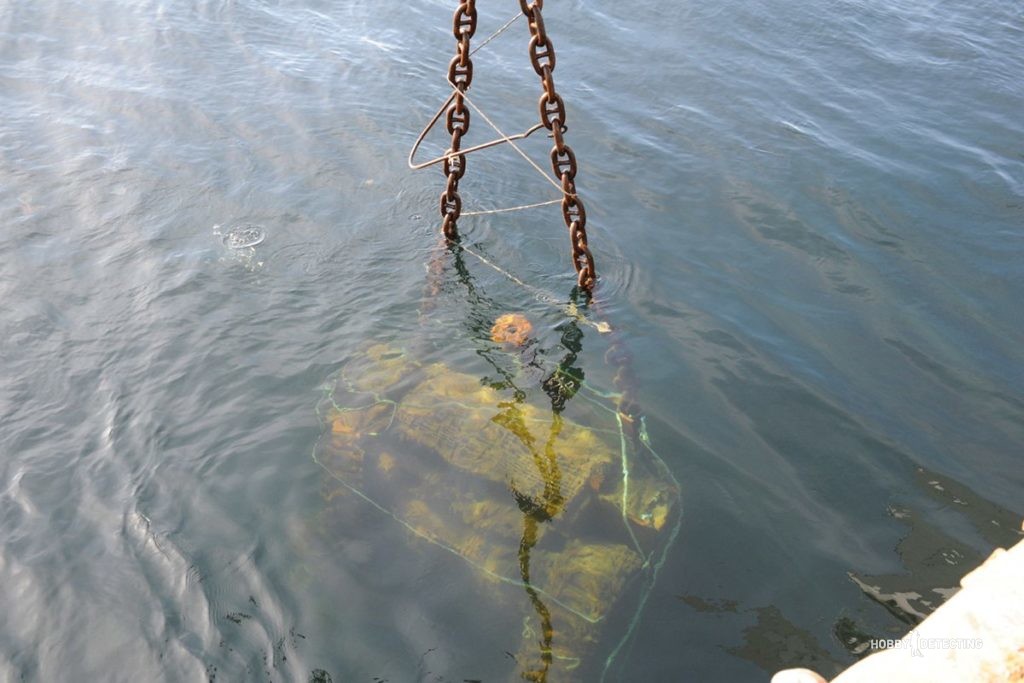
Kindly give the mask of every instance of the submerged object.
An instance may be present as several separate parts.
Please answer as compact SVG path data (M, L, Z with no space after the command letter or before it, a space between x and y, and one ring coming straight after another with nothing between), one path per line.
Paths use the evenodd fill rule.
M998 547L984 562L961 579L961 589L902 638L877 639L872 647L878 649L832 679L834 683L870 683L883 680L943 682L975 681L981 683L1019 683L1024 680L1024 588L1019 578L1024 574L1024 541L1020 541L1008 549ZM813 671L801 668L781 671L772 678L772 683L825 683L825 679Z
M594 680L608 672L632 632L679 526L681 511L678 482L650 446L644 431L630 439L622 429L622 419L608 399L585 387L565 409L542 408L519 397L512 400L479 379L439 363L421 364L389 346L377 345L346 364L326 389L318 410L324 426L313 457L336 484L328 498L347 493L408 530L413 544L433 545L459 557L481 580L466 589L466 599L517 617L516 678L537 681Z
M532 330L532 326L528 319L521 314L509 313L499 316L491 330L492 341L499 343L507 343L519 346L525 344Z

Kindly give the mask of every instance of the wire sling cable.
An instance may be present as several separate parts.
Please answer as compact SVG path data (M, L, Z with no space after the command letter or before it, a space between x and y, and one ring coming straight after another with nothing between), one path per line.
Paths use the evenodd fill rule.
M465 173L467 155L506 142L561 193L561 207L564 221L569 231L573 265L577 272L577 286L589 296L596 282L595 264L588 245L585 208L576 191L577 162L573 150L564 140L566 113L564 101L555 89L553 74L555 67L555 50L546 33L541 10L544 0L520 0L522 15L526 17L530 33L529 56L533 68L541 79L543 90L539 101L540 123L521 134L513 136L506 134L467 95L473 76L472 55L509 28L518 18L518 13L472 51L468 43L478 27L475 0L461 0L453 19L453 33L458 42L456 55L449 64L447 79L453 91L418 136L406 161L413 170L443 162L447 182L440 198L440 211L442 218L442 231L448 241L458 240L457 220L462 214L462 201L458 191L458 183ZM451 136L451 144L445 154L422 164L415 164L415 155L426 136L440 118L447 106L446 126ZM554 141L550 156L554 179L516 144L514 140L526 138L542 126L547 128ZM461 141L470 124L470 114L463 104L468 104L501 138L462 150ZM530 208L535 205L525 205L485 213L498 213Z
M503 33L523 15L521 13L517 13L511 18L501 27L485 39L475 48L470 52L470 56L474 54Z
M514 141L525 138L543 127L543 123L536 124L522 134L508 135L489 118L478 105L476 105L466 92L460 90L453 81L449 80L449 84L453 90L452 94L444 102L418 137L407 158L407 163L411 169L417 170L501 144L507 143L512 147L548 182L562 194L562 186L529 157ZM495 140L465 149L451 150L436 158L426 162L414 163L414 157L420 146L426 137L445 111L446 107L460 94L463 101L469 105L500 137ZM576 193L569 193L574 197Z
M487 210L465 211L460 215L465 216L486 215L509 212L534 208L555 204L561 202L561 198L530 204L521 205L512 207Z
M415 163L414 158L425 137L429 133L454 97L455 92L445 101L426 127L417 138L407 158L407 165L413 170L419 170L446 161L459 156L463 156L505 143L509 140L525 139L544 126L540 124L536 124L522 133L480 144L454 152L448 152L425 162Z
M513 141L523 139L547 125L543 122L536 124L523 133L509 136L497 126L450 76L448 82L453 91L443 103L417 138L407 158L407 163L411 169L418 170L447 160L502 144L508 143L539 173L561 193L563 189L560 183L551 177L520 148ZM434 159L417 164L414 160L415 155L425 138L433 128L450 103L460 96L500 137L495 140L465 149L451 150ZM510 27L523 14L517 14L468 54L473 54ZM561 200L555 200L547 203L555 203ZM469 212L459 215L473 215ZM576 197L574 192L569 195Z
M476 105L471 102L466 94L462 93L462 99L468 103L503 137L454 152L448 152L428 161L416 163L415 156L425 138L433 128L448 106L456 96L458 91L453 90L452 94L445 100L425 127L418 136L408 155L407 162L410 169L419 170L442 162L446 162L453 158L463 156L508 142L512 144L514 140L525 139L544 126L540 123L536 124L522 133L514 135L507 136L490 121ZM559 203L562 199L558 199L506 208L490 210L466 211L460 212L460 217L500 213L516 211ZM528 161L550 181L553 182L542 170L527 157ZM520 154L524 153L517 148Z
M550 176L528 155L514 142L514 138L507 135L482 111L480 107L473 102L469 97L464 95L464 100L489 125L496 131L501 138L501 142L506 142L535 169L541 176L561 193L562 191L562 186ZM449 82L454 88L454 83ZM574 192L571 196L575 196Z
M443 103L417 138L408 156L407 163L412 170L418 170L443 161L457 155L456 153L447 153L429 161L418 164L414 163L415 154L426 137L436 124L440 117L456 95L454 90ZM504 32L523 15L518 12L500 28L494 32L468 53L470 57L476 53L493 40ZM505 143L503 139L462 150L462 154L467 154L499 144ZM527 137L543 125L537 124L518 136L512 136L514 140Z

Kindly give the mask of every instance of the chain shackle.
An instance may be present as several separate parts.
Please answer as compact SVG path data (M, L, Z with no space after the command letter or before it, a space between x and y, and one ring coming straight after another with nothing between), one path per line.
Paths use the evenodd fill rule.
M584 230L584 240L585 238L586 212L583 203L574 195L575 188L574 184L570 183L568 191L563 190L564 195L561 205L563 219L570 228L574 222L577 223L580 230Z
M573 263L577 271L579 287L586 291L590 291L596 279L596 274L593 257L588 247L585 230L579 221L574 220L569 227Z
M449 178L453 177L458 181L464 176L465 172L466 154L459 154L451 157L446 157L443 162L443 173Z
M462 137L468 132L470 125L470 110L465 106L463 94L470 87L473 76L473 63L470 57L470 40L477 29L477 12L474 0L461 0L453 16L453 35L457 42L455 55L449 63L448 78L450 84L456 90L445 116L446 129L451 136L450 146L446 153L442 169L446 177L446 186L439 199L440 214L442 218L441 231L448 241L458 240L457 222L462 210L462 202L457 185L466 172L466 154L459 154Z
M565 177L567 176L569 181L574 181L577 171L577 164L575 155L571 147L563 144L562 150L559 150L557 145L552 148L550 155L552 168L556 177L561 178L563 185L563 193L567 190Z
M446 129L450 135L455 134L457 128L459 131L459 136L464 135L468 129L470 116L469 110L463 107L463 97L456 97L452 104L446 112Z
M457 220L461 213L461 198L457 191L450 189L450 186L458 182L454 176L449 176L449 186L440 194L440 211L442 216L446 216L451 215L453 220Z
M471 39L475 33L477 25L477 12L475 6L475 0L466 0L459 5L454 14L453 19L453 34L456 40L460 40L464 34Z
M566 128L566 114L565 103L556 90L553 75L556 61L554 46L547 34L542 15L543 0L520 0L520 7L527 20L531 36L528 48L531 64L541 80L543 91L538 102L540 122L550 132L554 142L550 155L552 168L556 177L560 179L563 196L561 204L563 219L569 231L573 265L577 273L578 288L590 294L596 282L596 271L593 257L589 249L586 231L586 214L583 203L576 191L575 180L578 169L574 151L563 141Z
M566 118L564 102L561 97L557 92L551 97L548 92L543 92L538 102L541 121L548 130L552 130L556 125L560 128L565 127L565 122Z
M544 43L540 43L539 36L534 35L531 39L529 45L529 54L531 63L538 76L543 76L543 68L546 66L553 70L556 62L555 51L553 45L550 41Z
M471 60L466 58L464 64L460 63L460 58L458 55L450 61L447 77L450 82L461 91L467 90L472 81L473 73L473 64Z

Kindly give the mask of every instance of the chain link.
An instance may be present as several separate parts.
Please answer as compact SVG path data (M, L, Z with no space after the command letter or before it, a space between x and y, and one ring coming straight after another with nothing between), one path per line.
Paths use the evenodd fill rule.
M562 194L561 205L564 222L569 231L573 262L580 289L589 294L596 283L596 271L593 257L589 249L586 228L586 212L575 185L578 168L574 151L563 139L567 128L565 102L556 90L553 74L556 62L555 48L547 34L542 14L543 0L519 0L520 7L527 20L530 33L529 54L531 64L541 80L542 90L538 103L540 123L525 134L511 137L505 135L477 108L478 113L501 135L503 139L463 150L460 143L470 127L470 112L466 105L474 106L466 93L473 80L470 40L477 30L477 12L474 0L460 0L452 20L452 33L457 42L455 55L449 63L448 79L454 90L445 114L446 128L451 137L451 143L443 156L414 168L442 161L447 182L439 200L443 234L450 242L458 239L457 222L462 213L462 202L458 190L459 181L466 173L466 158L469 153L502 142L508 142L515 146L512 140L524 137L537 128L546 127L554 143L550 153L551 167ZM440 110L417 141L410 155L410 162L423 137L440 115ZM539 172L544 173L527 155L526 158ZM511 20L497 32L503 32L510 24Z
M464 94L471 84L473 76L473 63L471 59L470 40L477 29L477 12L474 0L461 0L453 16L453 34L457 42L455 56L449 64L448 79L456 90L446 114L446 128L451 137L451 142L446 154L460 153L462 137L468 132L470 125L470 111L465 105ZM447 178L446 186L440 197L440 213L442 217L442 231L446 240L453 241L458 238L457 223L463 205L458 190L459 180L464 176L466 168L466 154L458 154L444 159L443 171Z
M561 204L564 222L569 230L573 264L577 273L579 287L586 292L591 292L596 281L596 272L593 257L589 249L586 231L586 214L583 203L577 194L575 183L577 164L574 153L563 137L566 130L566 114L564 101L556 90L553 76L556 60L554 47L547 34L542 15L543 0L520 0L520 6L528 22L531 38L529 44L529 54L532 66L541 79L543 90L538 103L540 121L551 134L554 142L550 155L552 169L556 177L560 179L563 196Z

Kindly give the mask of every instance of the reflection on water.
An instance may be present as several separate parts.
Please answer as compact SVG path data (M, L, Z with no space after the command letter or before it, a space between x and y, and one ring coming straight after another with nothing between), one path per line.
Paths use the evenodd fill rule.
M843 614L832 624L832 635L852 656L863 657L872 654L871 641L900 638L912 627L918 624L959 590L961 579L987 557L960 537L965 533L979 536L991 547L1010 547L1023 538L1019 515L986 499L962 484L922 468L916 468L916 482L925 496L944 510L949 531L918 518L919 512L895 503L889 506L888 514L910 528L894 550L902 566L901 572L881 575L865 575L851 571L849 578L879 609L855 615ZM756 620L744 630L744 642L730 651L770 672L793 667L806 667L830 677L841 670L815 635L795 625L775 605L740 611L736 602L729 600L710 600L693 595L683 595L678 598L699 613L727 616L745 612Z
M313 456L336 483L327 489L327 527L335 529L360 517L347 503L359 501L386 516L420 542L455 556L473 568L476 585L466 590L479 597L480 610L501 610L512 625L507 637L519 677L535 682L585 680L607 673L628 641L678 529L681 512L678 484L649 444L643 429L627 430L613 400L587 385L579 361L584 336L574 318L564 320L557 346L542 350L539 340L518 334L528 327L524 318L515 317L515 333L488 335L488 326L481 323L476 352L488 370L482 377L461 372L442 362L427 363L397 346L376 344L350 360L329 383L319 409L325 428ZM494 306L471 276L458 247L452 248L453 268L473 307ZM557 363L546 357L561 348Z
M899 543L896 550L904 569L902 573L879 575L864 575L850 571L850 578L866 595L907 626L915 626L959 590L961 578L981 563L987 557L949 531L920 519L919 512L902 505L894 504L887 509L889 514L909 527L907 534ZM1007 548L1020 541L1024 534L1020 529L1020 515L992 502L960 483L923 468L916 468L916 483L927 496L947 512L949 527L983 538L987 546ZM842 639L847 648L856 654L864 653L866 646L864 635Z

